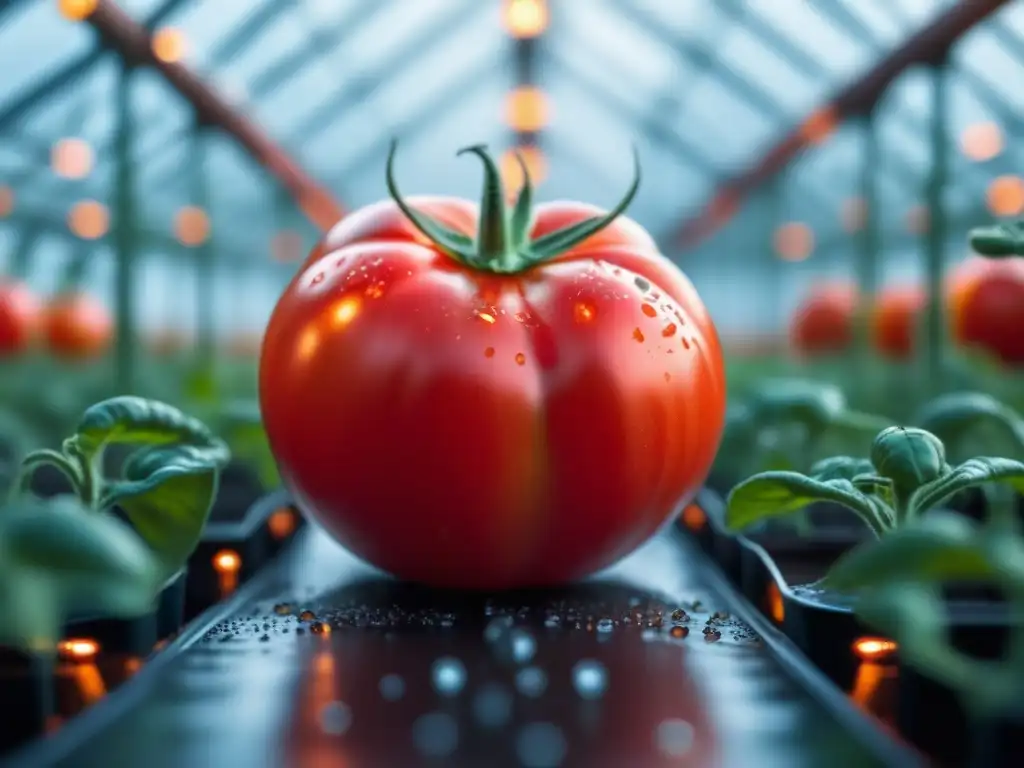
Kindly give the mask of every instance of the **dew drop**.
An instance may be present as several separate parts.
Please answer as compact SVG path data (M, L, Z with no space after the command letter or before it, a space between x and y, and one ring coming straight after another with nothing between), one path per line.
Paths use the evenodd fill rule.
M636 341L640 342L644 342L645 338L642 332L639 327L638 327L633 330L632 336Z
M278 615L290 615L293 610L293 606L289 603L277 603L273 608L274 612Z
M544 626L549 629L558 628L561 624L561 619L559 615L553 614L545 618Z
M595 315L595 308L590 304L586 302L577 302L574 306L574 318L576 322L582 323L591 321Z
M524 365L526 361L526 357L524 353L520 352L515 355L515 362L520 366Z
M689 351L690 347L690 342L687 338L683 337L681 337L682 346Z
M311 282L312 285L316 285L322 282L325 278L324 272L321 272L316 274L313 278Z
M484 356L487 358L492 358L495 354L495 349L492 347L487 347L484 351Z
M665 371L664 375L664 379L667 383L671 381L671 374Z
M644 303L641 307L643 314L647 316L652 318L657 316L657 310L652 305Z
M384 292L382 283L374 283L366 288L365 293L366 297L373 299L380 298Z
M528 315L521 312L519 312L514 315L515 320L520 323L527 323L530 319Z
M298 617L300 621L312 621L316 619L316 614L312 611L307 609L301 612Z
M584 660L577 663L572 670L573 685L578 695L585 699L596 699L601 697L607 689L608 684L607 671L601 663L595 660Z
M598 621L596 627L598 632L607 633L613 631L614 627L614 622L609 618L603 618Z
M477 310L476 315L483 321L489 324L494 324L496 321L495 315L488 312Z
M673 323L669 323L662 331L662 336L667 338L673 336L677 331L677 326Z
M685 626L681 626L677 625L672 627L669 633L672 638L678 639L682 639L687 637L689 633L689 628Z
M651 289L651 284L644 278L637 276L634 281L635 285L642 291L647 291Z
M465 685L467 675L465 667L462 662L453 657L443 657L434 662L432 669L432 678L434 686L438 693L445 696L454 696L461 692Z

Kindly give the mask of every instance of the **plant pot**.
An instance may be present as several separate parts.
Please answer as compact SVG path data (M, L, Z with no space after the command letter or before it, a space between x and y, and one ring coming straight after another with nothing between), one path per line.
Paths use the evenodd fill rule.
M743 594L819 669L842 690L851 690L864 662L898 661L898 649L885 643L871 645L878 633L855 617L852 598L808 586L823 577L833 562L851 545L840 541L785 548L766 546L740 536L743 558ZM970 746L970 732L958 699L952 690L918 673L907 665L900 665L896 681L894 726L904 738L929 755L966 759ZM979 658L999 658L1008 635L1008 610L1004 601L983 599L988 591L970 587L953 586L945 591L950 642L958 650Z
M201 542L190 560L185 600L186 617L192 617L230 594L240 585L250 578L288 542L301 525L302 519L285 489L265 495L249 507L245 515L235 521L210 521L204 529ZM274 528L274 515L288 512L293 526L283 534Z
M0 704L4 713L0 721L0 755L22 746L45 732L49 720L54 710L54 693L55 685L52 672L44 662L34 656L12 648L0 647Z
M183 569L166 582L158 597L156 606L152 612L132 618L116 618L86 615L74 616L65 623L64 632L65 639L87 639L95 641L103 651L134 656L147 656L158 642L180 630L184 616L184 598L187 569Z

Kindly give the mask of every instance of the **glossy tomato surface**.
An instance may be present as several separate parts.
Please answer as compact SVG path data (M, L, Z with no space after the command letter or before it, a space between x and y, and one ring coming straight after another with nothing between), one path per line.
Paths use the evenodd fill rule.
M56 296L46 308L43 320L43 329L48 349L56 357L69 360L82 360L96 357L107 351L112 340L114 327L113 320L107 307L92 296L82 293L69 293Z
M34 341L38 332L42 308L42 304L28 286L18 282L0 283L0 355L6 356L21 353L28 349Z
M926 295L920 286L894 286L882 290L876 298L872 313L872 338L875 348L883 357L893 360L908 360L913 354L922 312L926 303Z
M1024 261L1024 257L1000 260L971 260L953 274L950 289L950 320L954 339L963 345L983 349L1008 365L1024 366Z
M725 382L719 342L710 318L689 280L659 253L647 232L625 217L558 258L513 275L498 275L463 265L437 250L390 201L363 208L330 231L280 298L265 335L260 364L260 399L266 429L284 478L304 510L357 555L399 577L438 586L489 589L564 584L609 565L645 541L698 491L715 455L724 422ZM412 198L407 202L469 235L476 227L476 206L463 200ZM534 235L595 215L596 207L555 202L535 209Z
M790 343L796 351L807 356L825 355L841 353L849 349L854 337L854 324L858 301L858 292L854 286L843 284L828 284L813 289L798 307L793 316L790 328Z

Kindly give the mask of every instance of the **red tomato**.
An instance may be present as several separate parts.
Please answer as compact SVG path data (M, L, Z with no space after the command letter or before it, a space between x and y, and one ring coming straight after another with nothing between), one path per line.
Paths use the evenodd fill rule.
M896 360L905 360L911 357L914 351L919 319L926 302L926 295L919 286L899 286L883 289L876 298L872 313L872 337L875 348L884 357Z
M974 263L969 269L965 266L959 273L955 273L950 296L950 316L953 338L962 344L982 348L1009 365L1017 366L1024 365L1024 285L1024 258L1010 258Z
M88 294L69 293L58 296L51 301L44 314L44 332L49 350L55 357L71 360L82 360L97 357L108 350L113 334L113 321L107 307Z
M26 285L16 282L0 284L0 355L6 356L24 352L34 341L38 330L42 309L41 303Z
M845 284L827 284L818 287L801 303L793 317L790 329L791 344L798 352L810 356L841 353L850 348L854 335L854 322L858 301L858 292L854 286Z
M563 584L609 565L645 541L694 495L706 476L719 443L725 412L724 370L716 331L690 281L659 253L647 232L625 217L544 262L507 275L459 262L418 232L396 204L388 200L353 213L331 231L279 300L265 334L260 366L260 400L267 433L282 474L301 506L357 555L399 577L439 586L487 589ZM573 202L538 206L530 232L534 238L593 216L599 209ZM466 235L474 234L478 207L464 200L408 200Z

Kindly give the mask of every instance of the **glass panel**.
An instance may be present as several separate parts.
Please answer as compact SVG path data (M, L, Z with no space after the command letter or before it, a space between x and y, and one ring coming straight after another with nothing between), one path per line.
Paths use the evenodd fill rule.
M993 95L1005 103L1007 107L1017 109L1024 108L1024 91L1019 87L1024 68L1020 59L998 42L990 31L982 28L967 36L954 51L954 58L958 67L971 73L986 84Z
M746 102L721 85L712 75L701 79L693 85L686 102L694 107L687 111L678 127L697 146L703 149L718 168L738 170L739 165L752 154L752 150L763 146L778 134L780 127L776 121L768 119L756 111Z
M664 27L681 36L688 37L700 36L718 28L727 21L725 14L716 3L698 2L668 3L663 0L633 0L626 5L631 6L658 20ZM576 13L586 15L591 12L591 6L598 3L575 3L571 6Z
M869 30L874 38L885 48L893 48L901 40L905 38L905 25L901 23L889 12L870 0L839 0L846 12L855 17Z
M303 20L294 14L285 14L280 16L272 23L263 28L239 54L221 69L222 73L236 80L247 83L299 47L309 45L308 30Z
M23 8L8 14L0 28L0 85L0 115L4 111L7 101L28 91L48 76L85 54L95 44L92 29L84 25L68 22L59 15L56 3L22 3Z
M231 37L250 16L263 11L266 0L248 0L243 3L186 3L165 22L166 26L173 27L180 30L187 41L188 51L187 57L190 65L200 70L204 70L215 64L210 58L220 43ZM267 28L272 29L276 25L272 23ZM143 14L136 14L136 18L142 18ZM277 3L282 0L270 0ZM257 41L255 36L251 42Z

